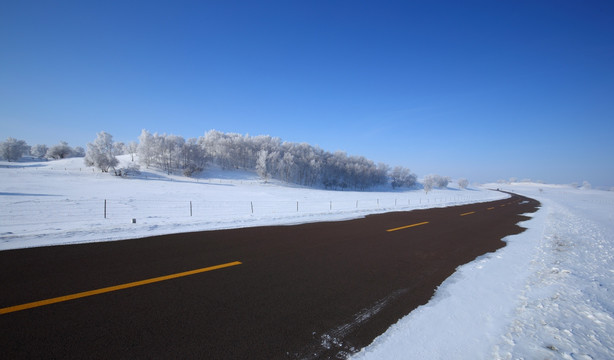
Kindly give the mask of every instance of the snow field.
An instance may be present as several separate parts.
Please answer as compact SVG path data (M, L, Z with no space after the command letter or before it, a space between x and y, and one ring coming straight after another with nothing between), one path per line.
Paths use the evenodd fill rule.
M343 220L380 212L407 210L437 206L447 206L479 201L487 201L504 198L505 194L482 189L460 190L452 188L432 191L427 194L421 190L394 191L388 187L375 191L333 191L289 185L273 181L265 183L253 172L209 170L196 179L170 175L158 171L142 169L141 174L133 178L120 178L84 167L82 157L49 162L0 163L0 250L26 247L124 239L171 233L266 225L292 224L305 222ZM130 156L121 156L122 167L130 163Z

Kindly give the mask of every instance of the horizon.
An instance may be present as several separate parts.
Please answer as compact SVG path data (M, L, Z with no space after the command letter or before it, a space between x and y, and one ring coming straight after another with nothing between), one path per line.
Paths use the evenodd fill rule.
M614 167L610 165L614 147L611 138L614 127L614 4L592 1L496 2L377 3L330 2L289 3L280 1L203 3L158 1L121 3L68 1L53 3L23 1L0 4L0 39L4 50L0 58L0 142L9 137L50 146L65 140L71 147L87 145L101 130L112 134L115 141L137 141L141 130L179 135L188 138L202 136L208 130L277 137L290 142L305 142L331 152L339 150L378 162L407 167L421 178L431 173L482 183L515 178L558 184L590 182L595 188L614 186Z

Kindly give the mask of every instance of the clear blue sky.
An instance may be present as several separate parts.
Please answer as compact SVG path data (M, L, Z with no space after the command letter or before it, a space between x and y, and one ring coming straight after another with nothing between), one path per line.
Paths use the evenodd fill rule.
M19 0L0 3L0 137L11 136L35 144L53 145L63 140L74 146L84 146L103 130L111 133L116 141L136 141L141 129L196 138L211 129L254 135L267 134L295 142L306 142L330 151L341 150L392 165L404 165L420 176L432 173L483 182L514 177L557 183L590 181L594 186L614 186L614 1L265 1L37 1Z

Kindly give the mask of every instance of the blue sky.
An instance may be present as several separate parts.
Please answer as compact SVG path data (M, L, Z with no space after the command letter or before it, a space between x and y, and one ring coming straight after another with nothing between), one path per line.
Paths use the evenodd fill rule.
M211 129L254 135L267 134L289 141L309 143L330 151L341 150L391 165L404 165L420 176L434 173L482 182L513 177L560 183L589 181L595 186L614 186L614 2L607 1L141 1L5 1L0 4L0 136L53 145L63 140L74 146L83 146L104 129L118 141L136 141L141 129L196 138Z

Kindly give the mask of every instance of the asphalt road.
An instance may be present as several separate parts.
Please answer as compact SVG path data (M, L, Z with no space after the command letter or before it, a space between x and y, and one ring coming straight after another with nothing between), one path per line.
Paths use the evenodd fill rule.
M461 265L505 245L501 238L524 231L517 223L527 218L520 214L536 211L540 203L528 198L515 195L505 200L454 207L381 214L355 220L179 234L123 241L0 251L0 347L3 358L84 359L186 358L195 359L335 359L359 350L399 319L431 298L436 288Z

